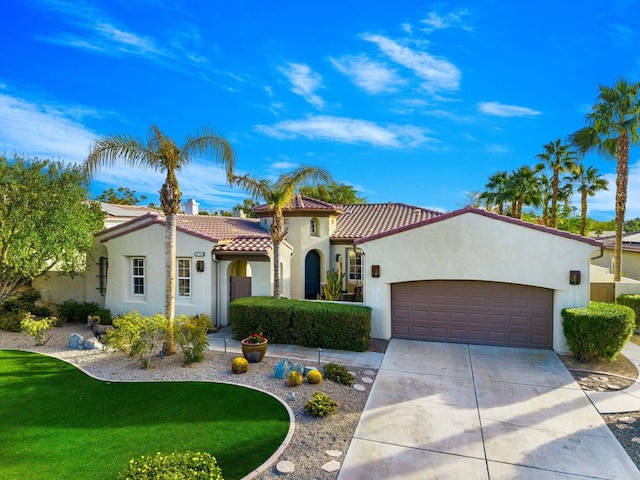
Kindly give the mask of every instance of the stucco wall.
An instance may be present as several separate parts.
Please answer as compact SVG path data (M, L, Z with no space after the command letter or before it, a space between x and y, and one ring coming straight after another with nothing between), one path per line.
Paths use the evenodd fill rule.
M476 280L522 284L552 289L554 293L554 351L569 352L562 330L560 313L563 308L587 305L589 300L589 255L597 248L589 244L471 213L461 215L393 235L359 244L365 253L363 270L364 274L364 303L372 308L372 336L376 338L391 338L391 283L422 280ZM580 270L582 275L581 285L569 285L569 270ZM371 278L371 265L380 265L380 278Z
M636 252L622 251L622 276L637 280L640 280L640 252ZM604 267L609 269L613 269L613 262L614 250L607 249L603 251L603 256L592 260L592 264Z

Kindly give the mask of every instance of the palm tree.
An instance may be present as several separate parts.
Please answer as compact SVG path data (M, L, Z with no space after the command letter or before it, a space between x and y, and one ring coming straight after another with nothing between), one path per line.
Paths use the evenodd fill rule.
M539 177L541 198L542 210L542 217L543 225L549 226L549 214L550 206L549 204L553 196L552 181L543 171Z
M507 191L506 193L508 175L508 171L499 171L489 177L489 181L485 186L485 191L480 194L480 199L484 201L488 209L491 209L495 207L500 215L504 214L504 204L507 199Z
M180 147L171 138L164 135L157 126L152 125L148 131L146 141L127 135L111 135L100 139L91 145L89 155L84 163L88 176L102 167L106 167L121 163L130 167L162 171L166 173L166 179L159 192L162 211L166 217L165 242L165 314L168 319L168 338L164 346L165 354L174 354L174 335L176 255L176 214L180 212L181 204L181 193L176 174L189 163L195 154L210 155L226 168L227 177L230 182L233 176L234 152L229 142L209 128L204 127L193 135L188 135Z
M275 182L265 179L259 179L246 175L232 177L232 184L239 186L247 193L256 199L264 201L272 213L272 223L270 227L270 232L274 247L274 281L273 294L276 299L281 298L280 277L280 243L286 239L289 230L285 227L284 215L283 211L287 208L294 198L297 188L308 182L315 183L319 182L330 183L331 175L324 169L318 167L300 166L292 171L281 175Z
M602 177L602 175L598 173L597 169L592 166L585 168L583 164L579 164L571 177L571 181L577 182L578 188L577 188L581 195L581 220L580 235L585 236L586 231L587 209L587 200L588 196L594 196L599 190L608 190L608 181Z
M586 118L588 125L570 136L571 141L582 155L594 148L598 153L617 159L615 216L614 281L620 281L621 277L622 249L622 238L627 198L628 170L629 151L630 145L636 145L640 139L638 129L640 125L640 83L630 84L621 78L616 83L614 87L599 86L600 93L591 111Z
M522 219L522 210L524 205L539 206L542 201L542 197L540 180L537 176L538 170L527 166L523 166L510 173L507 179L506 195L511 202L511 218Z
M569 145L562 145L560 138L548 143L543 146L544 152L535 157L543 161L537 168L543 168L547 167L552 171L551 186L552 192L550 218L548 226L556 229L557 221L557 211L558 195L560 187L560 174L572 171L576 165L576 156L575 152L571 150Z

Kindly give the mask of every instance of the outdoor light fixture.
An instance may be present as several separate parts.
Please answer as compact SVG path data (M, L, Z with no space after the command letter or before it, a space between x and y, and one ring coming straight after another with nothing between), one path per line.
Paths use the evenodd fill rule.
M205 264L203 260L200 260L196 261L196 271L199 272L204 272L205 268Z
M374 278L379 278L380 276L380 265L372 265L371 268L371 276Z
M570 271L569 283L572 285L579 285L581 281L581 272L572 270L573 271Z

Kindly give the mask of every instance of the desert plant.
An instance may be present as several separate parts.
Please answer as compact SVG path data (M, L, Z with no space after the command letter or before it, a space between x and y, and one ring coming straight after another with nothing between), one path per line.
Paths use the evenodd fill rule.
M313 416L322 417L326 416L334 412L338 405L337 403L330 398L327 394L320 392L315 392L304 406L305 411Z
M567 308L562 310L563 324L564 333L570 348L577 360L581 362L589 361L594 358L599 358L610 361L614 359L630 338L635 326L635 314L631 308L621 305L597 302L591 302L590 307L576 308Z
M326 272L326 282L323 286L323 293L326 300L337 301L341 299L342 293L343 284L344 284L345 273L339 269L338 271L332 270Z
M131 356L135 356L140 359L142 368L149 368L151 357L158 343L166 333L167 323L167 318L160 314L157 314L152 317L145 317L136 311L131 311L126 314L119 317L113 320L114 329L105 333L105 343L111 347L121 351Z
M21 321L20 323L21 331L29 335L34 337L35 345L43 345L47 343L51 336L48 332L50 328L56 324L57 320L55 317L36 320L34 316L28 313L27 313Z
M165 454L158 452L153 456L143 456L139 458L130 460L126 470L119 475L118 480L154 480L158 479L173 480L223 480L222 471L218 466L215 458L208 453L192 452Z
M0 315L0 330L4 331L15 332L19 332L21 329L20 323L26 312L16 312L18 313L10 312L6 312L1 314Z
M287 385L294 387L296 387L302 384L303 380L303 376L299 372L294 370L290 372L288 376L286 381Z
M204 361L204 353L209 344L207 333L211 325L211 318L207 315L201 315L191 316L181 315L175 319L175 343L179 346L183 353L185 365Z
M318 370L312 370L307 373L307 382L311 384L320 384L322 381L322 375L320 371Z
M354 377L348 371L345 366L335 363L328 363L323 367L324 373L324 377L329 380L349 386L352 385Z
M245 373L248 371L249 366L249 362L243 357L237 357L233 359L231 367L234 374L238 374Z

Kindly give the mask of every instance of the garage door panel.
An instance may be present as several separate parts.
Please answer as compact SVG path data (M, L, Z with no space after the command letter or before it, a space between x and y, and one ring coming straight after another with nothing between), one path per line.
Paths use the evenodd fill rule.
M439 341L542 348L552 348L553 290L521 285L492 282L472 281L423 281L396 284L392 285L392 334L397 337Z

